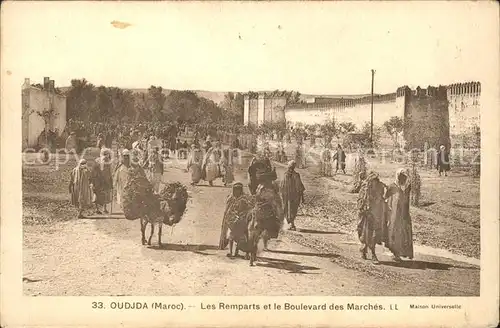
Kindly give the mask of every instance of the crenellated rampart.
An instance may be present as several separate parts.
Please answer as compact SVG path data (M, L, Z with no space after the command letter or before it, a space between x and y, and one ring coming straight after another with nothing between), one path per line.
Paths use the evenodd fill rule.
M480 119L481 82L454 83L447 86L428 86L424 88L418 87L413 89L405 85L397 88L396 92L382 95L374 95L373 102L373 120L375 126L380 127L392 117L396 116L405 119L405 141L407 146L419 147L425 143L435 146L442 143L466 146L470 146L468 141L471 135L476 135ZM362 95L358 98L350 96L342 97L318 97L314 103L284 104L284 119L292 125L297 124L322 124L333 119L339 123L350 122L360 129L371 120L371 96ZM249 112L247 121L252 122L257 121L256 116L257 98L263 96L257 92L248 96L248 102ZM282 115L273 115L272 120L283 119ZM265 104L272 102L268 100L273 95L263 95L266 99ZM265 119L270 119L269 114Z

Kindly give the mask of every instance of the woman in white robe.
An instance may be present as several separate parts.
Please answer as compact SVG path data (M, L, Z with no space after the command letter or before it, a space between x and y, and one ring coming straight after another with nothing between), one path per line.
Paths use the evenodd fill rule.
M195 185L201 180L202 176L202 171L201 166L202 168L203 155L201 149L198 148L196 144L192 144L191 146L191 150L188 156L187 165L187 169L191 174L191 181L192 179L191 185Z
M126 148L122 153L122 158L120 163L115 170L114 177L114 182L116 193L116 201L119 206L123 205L122 204L123 189L127 183L128 175L128 169L130 165L130 159L129 152Z
M208 182L210 186L213 186L213 181L221 176L221 172L220 167L222 163L222 152L220 148L220 143L216 142L214 146L209 148L205 155L203 159L202 167L203 175L203 179Z

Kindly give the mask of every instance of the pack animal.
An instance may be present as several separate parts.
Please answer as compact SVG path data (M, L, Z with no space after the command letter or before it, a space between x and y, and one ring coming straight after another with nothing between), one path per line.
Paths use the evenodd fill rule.
M158 204L161 214L146 215L140 218L142 241L143 246L146 244L151 245L152 237L155 230L155 226L158 226L158 246L162 248L162 243L161 239L162 235L162 228L164 224L171 226L179 222L184 212L179 210L182 206L183 201L182 190L176 189L169 198L161 200L157 195L159 204ZM146 228L149 223L151 227L148 240L146 242L145 234ZM154 211L153 213L158 213L158 211Z

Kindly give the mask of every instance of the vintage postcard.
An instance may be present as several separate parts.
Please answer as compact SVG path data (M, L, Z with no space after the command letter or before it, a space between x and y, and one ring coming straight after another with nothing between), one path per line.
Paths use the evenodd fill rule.
M164 327L495 327L499 321L499 6L494 2L304 2L168 2L5 1L1 8L1 327L51 326Z

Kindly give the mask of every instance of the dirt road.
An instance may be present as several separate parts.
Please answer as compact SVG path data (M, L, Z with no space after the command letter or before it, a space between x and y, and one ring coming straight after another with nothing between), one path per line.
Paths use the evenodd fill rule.
M416 259L397 266L379 247L381 265L376 266L359 258L358 245L346 232L307 229L307 218L298 218L300 231L294 232L286 231L269 245L270 251L263 252L257 266L251 268L247 260L226 258L227 251L217 250L224 203L230 189L222 186L219 179L214 187L203 185L189 188L191 198L186 215L174 229L163 228L163 249L156 247L156 233L153 239L153 246L141 246L139 222L120 219L73 219L46 225L29 225L24 228L24 265L23 282L25 294L34 296L57 295L143 295L153 296L198 295L332 295L345 296L406 295L479 295L479 267L440 257L416 253ZM176 180L189 185L189 175L183 171L184 165L167 166L163 179L167 181ZM244 164L236 169L236 178L246 183Z

